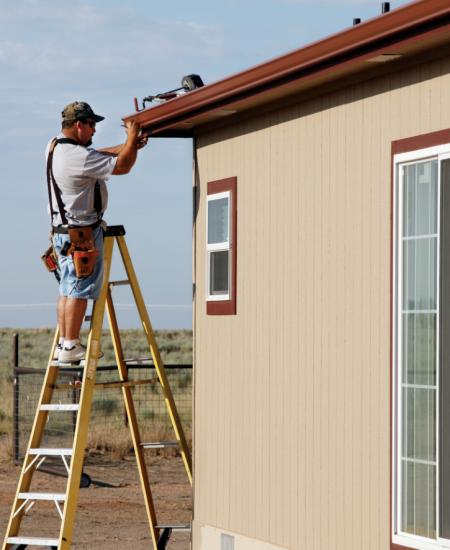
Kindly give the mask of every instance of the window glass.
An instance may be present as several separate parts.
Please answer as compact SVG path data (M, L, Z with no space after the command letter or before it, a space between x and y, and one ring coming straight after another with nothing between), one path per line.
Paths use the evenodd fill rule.
M223 295L228 294L229 288L229 250L225 251L211 252L210 255L210 295Z
M408 237L431 234L437 233L437 183L438 159L422 162L412 164L402 167L404 183L404 236Z
M436 538L436 369L436 320L437 312L436 291L437 269L437 224L438 160L414 163L403 167L403 227L402 244L403 264L402 283L403 287L402 312L402 378L401 382L402 420L401 465L402 500L401 511L401 531L429 538Z
M229 238L229 229L228 225L229 215L229 201L228 197L208 201L208 244L214 244L228 242Z

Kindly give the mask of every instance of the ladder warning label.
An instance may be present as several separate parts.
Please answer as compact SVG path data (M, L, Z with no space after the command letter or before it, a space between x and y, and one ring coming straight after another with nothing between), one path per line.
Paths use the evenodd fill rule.
M91 380L93 380L95 368L96 366L96 359L98 356L99 345L99 341L97 340L92 340L91 343L91 355L95 356L90 358L88 369L87 378Z
M98 355L99 342L96 340L92 340L91 347L92 345L92 349L94 356L97 355Z
M91 358L89 364L89 366L87 376L88 379L93 380L96 363L96 360L93 358Z

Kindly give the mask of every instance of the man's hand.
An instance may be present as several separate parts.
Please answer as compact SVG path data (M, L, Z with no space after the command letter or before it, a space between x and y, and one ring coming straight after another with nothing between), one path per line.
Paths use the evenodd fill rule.
M140 134L138 137L138 144L137 146L138 150L146 146L148 141L148 136L145 134Z
M131 140L136 142L139 139L140 125L133 120L132 120L126 123L126 132L128 136Z
M137 156L137 152L141 145L143 136L139 136L140 129L140 125L133 120L126 123L127 140L118 156L116 165L112 173L114 175L121 175L128 174L135 163ZM144 144L145 146L146 140Z
M137 151L147 145L148 137L146 134L140 134L140 125L133 121L129 121L126 125L126 132L128 137L126 143L121 145L100 150L101 153L118 158L117 164L112 173L115 175L121 175L129 173L137 158Z

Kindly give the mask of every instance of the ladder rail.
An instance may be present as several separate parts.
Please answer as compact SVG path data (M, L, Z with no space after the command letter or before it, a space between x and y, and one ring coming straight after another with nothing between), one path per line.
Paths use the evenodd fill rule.
M117 236L117 242L135 300L152 355L154 364L159 378L171 419L177 438L180 443L180 448L191 485L193 481L192 474L192 461L190 453L172 393L168 382L166 373L162 362L154 333L142 295L127 247L123 236Z
M143 491L146 508L149 519L151 533L154 546L156 549L159 536L159 529L156 528L157 522L156 513L153 501L144 454L141 445L140 434L134 404L130 387L124 385L122 388L131 433ZM124 355L113 302L110 287L108 287L107 302L107 313L111 330L111 334L120 376L123 381L127 381L128 376L127 364L123 362Z

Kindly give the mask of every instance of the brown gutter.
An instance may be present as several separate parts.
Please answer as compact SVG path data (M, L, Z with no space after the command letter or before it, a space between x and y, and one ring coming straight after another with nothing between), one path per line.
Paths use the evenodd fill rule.
M331 71L341 66L361 61L377 54L450 30L450 6L448 0L417 0L417 1L330 36L326 38L236 74L179 97L122 118L125 122L132 119L153 132L164 129L179 123L256 95Z

